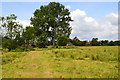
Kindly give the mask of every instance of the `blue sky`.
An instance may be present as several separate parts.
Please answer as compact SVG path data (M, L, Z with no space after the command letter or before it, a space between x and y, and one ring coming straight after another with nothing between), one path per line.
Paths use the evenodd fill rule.
M74 38L76 36L81 40L91 40L92 38L96 38L96 37L100 40L118 40L118 7L118 2L59 2L61 3L70 9L71 14L71 18L74 20L70 25L72 28L72 32L70 36L70 38ZM16 15L18 20L25 26L29 25L30 21L29 19L32 17L34 11L40 7L42 5L46 5L50 2L2 2L2 16L4 16L12 14L12 13Z
M90 16L95 18L99 18L97 19L101 18L107 14L113 12L113 13L117 13L118 11L118 3L116 2L61 2L62 4L66 6L70 6L70 8L71 6L70 11L75 11L73 10L79 9L85 11L89 17ZM18 17L18 19L25 20L31 19L30 18L33 14L34 11L42 5L46 5L49 3L47 2L3 2L2 5L2 14L3 16L8 15L12 13L16 14Z

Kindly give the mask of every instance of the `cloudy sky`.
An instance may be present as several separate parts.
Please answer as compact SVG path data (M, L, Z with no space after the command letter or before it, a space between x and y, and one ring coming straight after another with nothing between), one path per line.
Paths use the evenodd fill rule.
M72 32L70 36L72 38L74 38L76 36L81 40L91 40L93 38L99 38L99 40L106 40L104 39L113 40L118 40L118 3L116 2L61 2L61 4L65 5L65 7L69 9L71 13L70 15L71 17L74 21L70 23L70 25L72 28ZM3 2L2 5L2 16L4 16L9 15L13 13L16 14L17 17L19 22L24 26L25 26L29 25L30 21L29 19L33 16L33 12L42 5L46 5L50 2Z

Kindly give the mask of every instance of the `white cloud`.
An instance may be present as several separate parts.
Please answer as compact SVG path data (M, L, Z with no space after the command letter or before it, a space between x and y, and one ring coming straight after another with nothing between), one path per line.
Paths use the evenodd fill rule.
M83 17L87 14L85 12L78 9L74 10L76 11L71 12L71 16L74 16L74 18L79 17L77 16L82 17Z
M103 39L116 40L118 39L118 23L117 25L118 18L118 14L112 13L109 14L104 17L104 19L98 20L97 20L92 17L87 16L86 12L84 11L82 11L78 9L74 10L76 11L71 12L71 16L70 14L71 17L74 21L69 24L72 26L72 32L70 37L73 38L76 36L79 37L80 40L91 40L91 39L96 37L100 39L101 40Z
M25 27L30 25L30 20L17 20L23 27L24 29Z
M110 22L110 23L114 25L118 25L118 15L119 14L111 13L105 16L106 20Z

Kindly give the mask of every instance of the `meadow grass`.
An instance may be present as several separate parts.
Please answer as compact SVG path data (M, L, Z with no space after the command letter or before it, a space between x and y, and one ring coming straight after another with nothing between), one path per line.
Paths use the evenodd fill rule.
M118 46L97 46L91 47L93 46L87 47L76 47L72 46L74 47L68 47L50 48L52 47L46 48L35 48L35 51L23 52L13 52L3 53L3 61L2 59L3 65L3 78L117 78L118 76Z

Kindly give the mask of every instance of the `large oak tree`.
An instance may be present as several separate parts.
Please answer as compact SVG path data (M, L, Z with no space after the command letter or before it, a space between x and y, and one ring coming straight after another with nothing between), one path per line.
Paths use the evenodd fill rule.
M66 8L65 7L65 6L57 2L51 2L47 5L41 6L40 8L35 10L34 15L31 19L31 24L34 26L36 33L35 33L37 37L43 36L43 37L47 39L49 38L52 42L53 46L55 46L55 42L57 41L59 37L64 35L68 37L68 39L71 33L71 29L72 30L70 26L69 22L72 21L71 19L69 10ZM45 34L44 36L42 35Z

